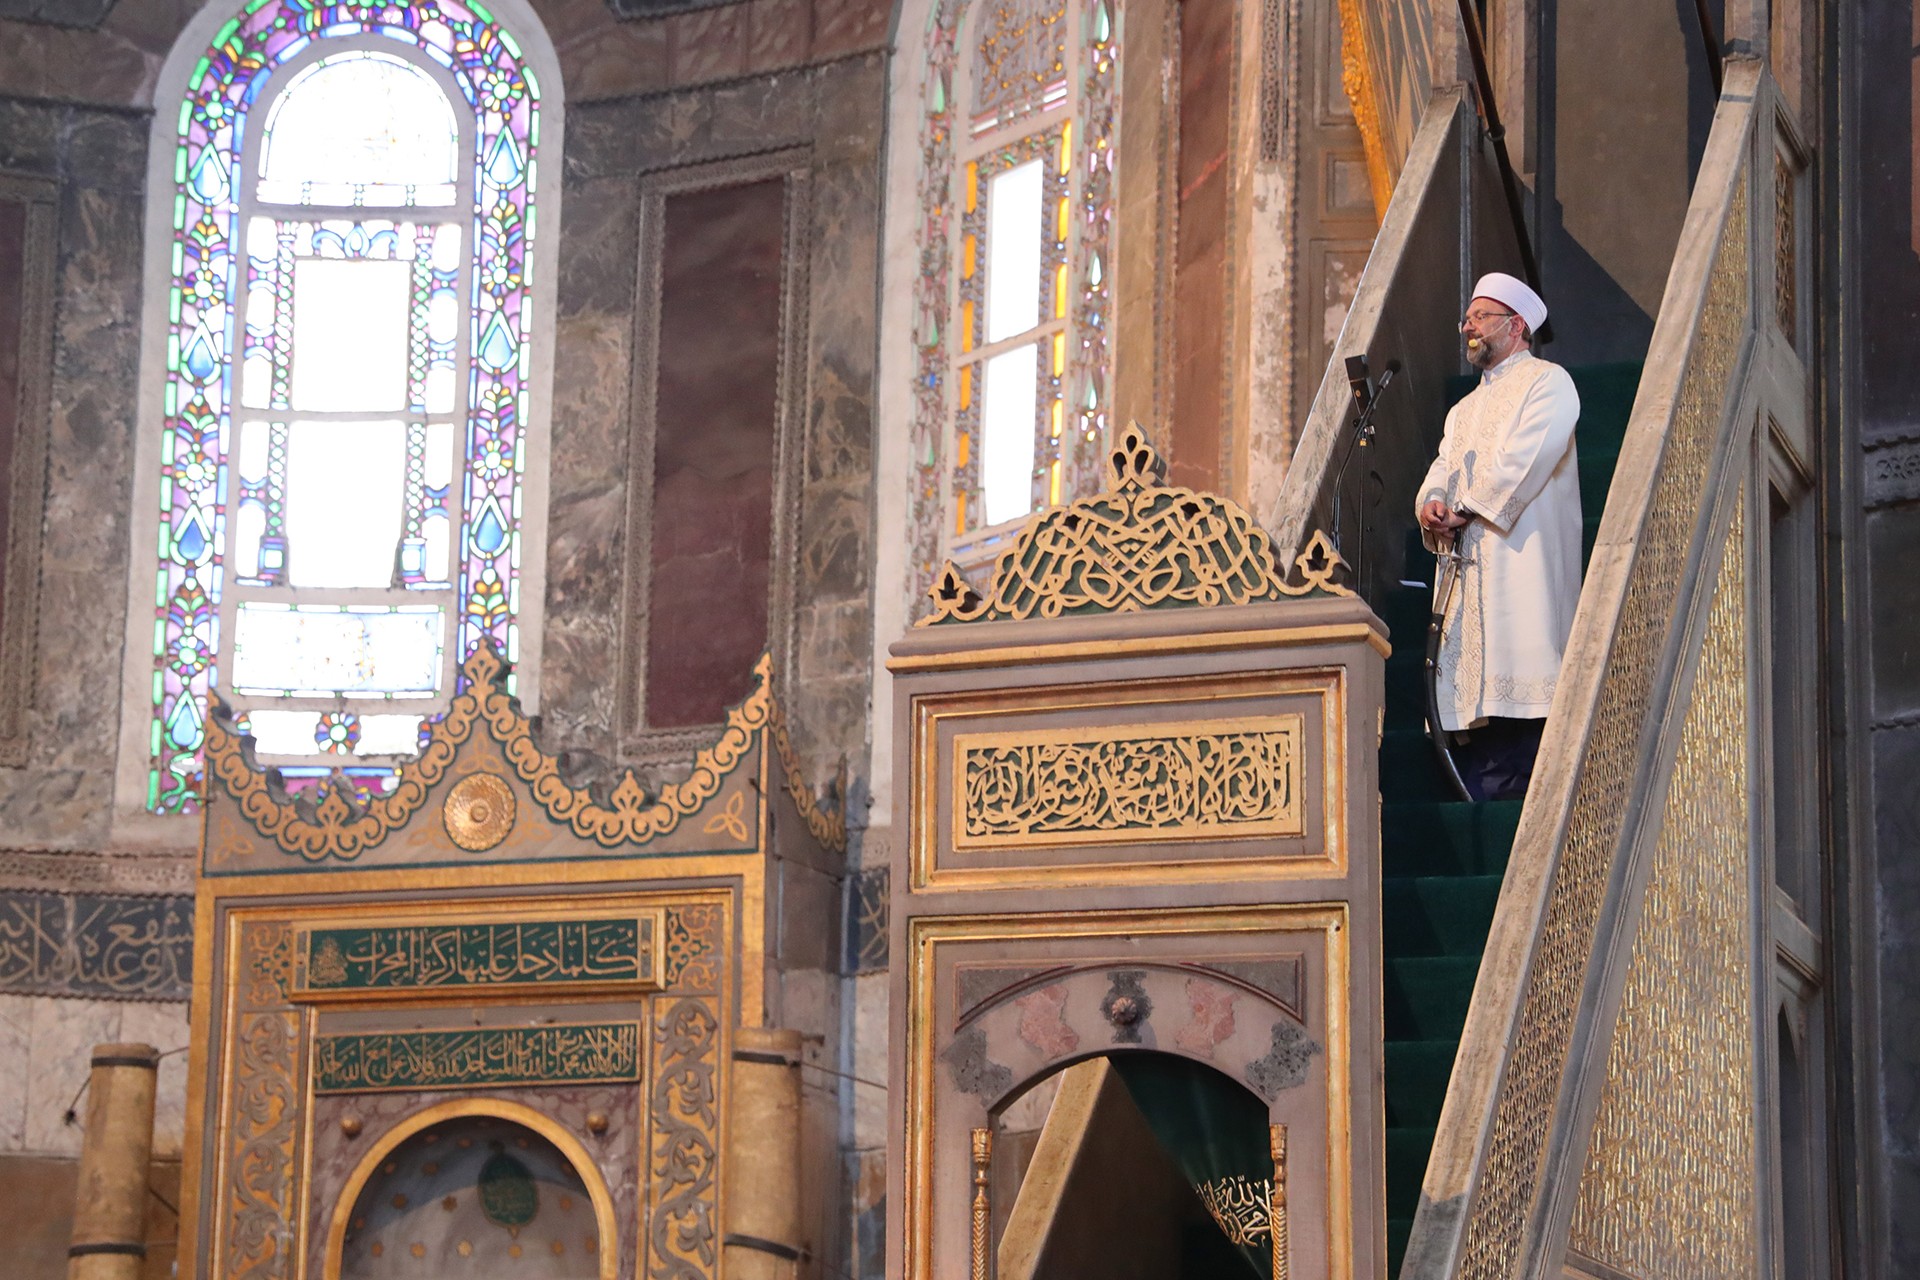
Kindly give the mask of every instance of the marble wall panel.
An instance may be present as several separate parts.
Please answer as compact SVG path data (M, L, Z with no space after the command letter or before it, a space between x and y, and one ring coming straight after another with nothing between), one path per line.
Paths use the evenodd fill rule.
M113 7L115 0L0 0L0 18L18 21L90 29L99 25Z
M118 106L144 107L150 104L164 50L146 50L111 31L90 31L0 18L0 93L21 98Z
M14 995L0 996L0 1095L0 1157L17 1154L78 1156L83 1135L80 1123L67 1124L64 1115L89 1077L92 1052L97 1043L150 1043L163 1054L156 1090L155 1159L178 1159L183 1133L189 1013L185 1002L134 1004ZM83 1120L85 1111L83 1099L76 1113Z
M110 775L100 764L112 759L116 741L125 573L139 352L140 258L147 118L137 113L0 99L0 162L10 170L59 183L54 347L49 420L49 455L30 751L25 768L0 771L0 813L6 814L9 845L22 848L100 848L106 836Z
M884 971L850 979L847 985L851 989L848 1016L851 1053L848 1073L873 1082L887 1081L889 1068L889 977ZM855 1151L885 1149L889 1116L885 1091L865 1085L851 1091L852 1102L849 1144Z
M28 1060L33 999L25 996L0 995L0 1063L23 1064ZM0 1072L0 1151L9 1152L21 1150L25 1143L26 1081L24 1070L11 1069Z
M812 6L809 0L751 0L747 7L746 70L750 73L797 65L808 57L811 41Z
M746 15L744 5L727 5L674 15L660 20L668 27L669 79L674 86L687 86L743 75L746 69Z
M808 356L801 370L805 434L801 451L793 690L787 691L793 737L810 781L824 786L842 759L863 755L868 671L867 566L871 559L871 477L879 159L885 61L871 54L794 74L757 76L707 88L578 105L569 113L565 163L567 227L561 246L548 603L542 710L552 742L606 751L615 739L614 706L606 678L620 647L614 598L628 554L616 513L625 512L631 343L637 312L639 175L790 146L806 146L813 158L811 223L806 229Z
M92 1052L95 1044L119 1042L123 1005L100 1002L53 999L33 999L28 1021L30 1044L25 1066L25 1113L21 1149L35 1153L78 1156L84 1133L79 1123L67 1123L65 1116L89 1077Z
M613 98L634 92L642 86L664 85L668 82L669 36L666 26L657 23L604 25L569 49L563 60L565 82L574 101Z
M143 51L163 58L193 15L207 0L115 0L101 30L105 35L122 40Z
M874 47L885 41L892 5L874 0L816 0L812 51L815 58L823 59Z

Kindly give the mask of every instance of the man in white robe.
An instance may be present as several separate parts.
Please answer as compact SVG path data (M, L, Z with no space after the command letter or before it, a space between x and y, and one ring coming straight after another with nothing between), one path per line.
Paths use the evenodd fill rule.
M1440 727L1461 737L1462 774L1476 800L1523 797L1559 675L1581 584L1582 516L1574 435L1580 399L1566 370L1531 354L1532 335L1546 319L1546 304L1524 282L1499 272L1480 278L1461 325L1468 361L1480 370L1480 385L1449 411L1439 453L1420 487L1417 514L1429 550L1457 549L1465 561L1448 605L1437 674Z

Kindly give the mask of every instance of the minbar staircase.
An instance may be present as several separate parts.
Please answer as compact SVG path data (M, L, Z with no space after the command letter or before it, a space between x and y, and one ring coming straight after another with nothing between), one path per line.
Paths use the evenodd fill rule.
M1425 732L1424 637L1431 607L1431 586L1401 585L1376 605L1391 629L1394 650L1386 666L1385 722L1380 761L1385 1032L1386 1140L1389 1276L1399 1271L1469 1003L1522 808L1521 801L1466 803L1456 799L1443 779ZM1582 401L1576 434L1584 521L1584 553L1590 554L1641 372L1639 363L1569 368ZM1410 530L1406 580L1432 582L1434 560L1412 528L1412 497L1407 495L1403 513L1382 513L1406 521ZM1475 383L1463 378L1450 390L1450 402L1464 396Z

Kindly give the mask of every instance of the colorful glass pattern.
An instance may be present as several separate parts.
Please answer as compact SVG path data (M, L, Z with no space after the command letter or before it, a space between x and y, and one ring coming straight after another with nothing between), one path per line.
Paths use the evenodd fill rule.
M1010 257L988 232L994 179L1024 165L1039 163L1040 185L1036 227L1008 228L1033 237L1034 258L1028 261L1038 272L1021 292L1032 298L1032 321L1005 335L1039 346L1030 426L1035 436L1029 497L1020 514L1059 500L1064 445L1061 405L1066 346L1066 299L1063 292L1070 230L1070 128L1063 126L1026 136L966 163L961 179L959 316L955 330L959 340L958 397L952 438L955 450L951 467L956 537L963 537L974 527L994 521L994 504L987 501L982 467L989 450L983 432L982 407L990 377L986 361L973 353L996 335L986 327L986 280L991 259Z
M915 372L911 439L909 596L918 612L942 558L985 519L979 491L983 361L975 357L982 337L983 185L1013 157L1054 149L1043 213L1049 225L1043 243L1043 334L1036 388L1035 504L1063 502L1097 488L1109 419L1110 308L1119 31L1111 0L1076 0L1065 21L1051 22L1047 6L983 11L991 0L942 0L931 12L924 41L928 63L921 131L919 266L914 299ZM1056 47L1065 53L1062 82L1075 100L1065 120L1006 144L992 137L1011 120L1028 113L1055 120L1065 97L1048 80ZM974 25L972 64L961 68L962 26ZM969 70L976 84L972 104L955 97ZM1074 39L1053 38L1071 23ZM1008 38L1017 32L1024 42L1018 52Z
M288 304L303 262L379 260L400 263L409 302L401 366L406 404L395 408L404 491L398 586L424 588L452 582L452 644L461 656L486 640L516 658L532 279L530 258L539 143L539 87L513 37L479 3L448 0L372 5L356 0L253 0L217 34L193 70L178 118L174 172L172 276L164 394L148 805L156 813L191 813L200 801L206 696L220 678L219 603L229 575L262 588L286 583L290 564L287 532L300 432L288 405L299 399L296 325ZM414 220L253 219L242 228L244 144L279 86L275 73L324 41L355 37L390 39L393 53L343 49L342 61L404 98L426 77L409 66L379 68L409 50L449 74L474 122L469 155L474 201L457 236ZM443 203L448 183L388 183L383 169L357 186L324 156L282 171L269 147L269 176L288 185L254 194L295 202L418 207ZM406 138L387 141L430 157L444 141L444 122L429 113ZM379 137L344 125L341 154L379 155ZM456 407L450 389L464 380L465 424L427 421ZM259 361L246 381L250 406L235 405L237 364ZM456 433L464 436L457 463L433 458L437 429L452 460ZM350 770L356 789L378 789L382 772ZM316 752L336 751L314 721ZM469 255L471 284L461 297L457 284ZM244 332L236 332L242 290L247 290ZM454 351L464 325L466 356ZM322 770L285 769L291 778Z

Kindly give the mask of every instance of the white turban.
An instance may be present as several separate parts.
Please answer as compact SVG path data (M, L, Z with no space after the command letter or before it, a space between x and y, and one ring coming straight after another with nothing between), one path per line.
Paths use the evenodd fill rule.
M1475 285L1472 296L1476 298L1484 297L1502 304L1522 317L1530 331L1537 332L1549 314L1546 305L1539 295L1523 281L1506 273L1494 272L1482 276Z

